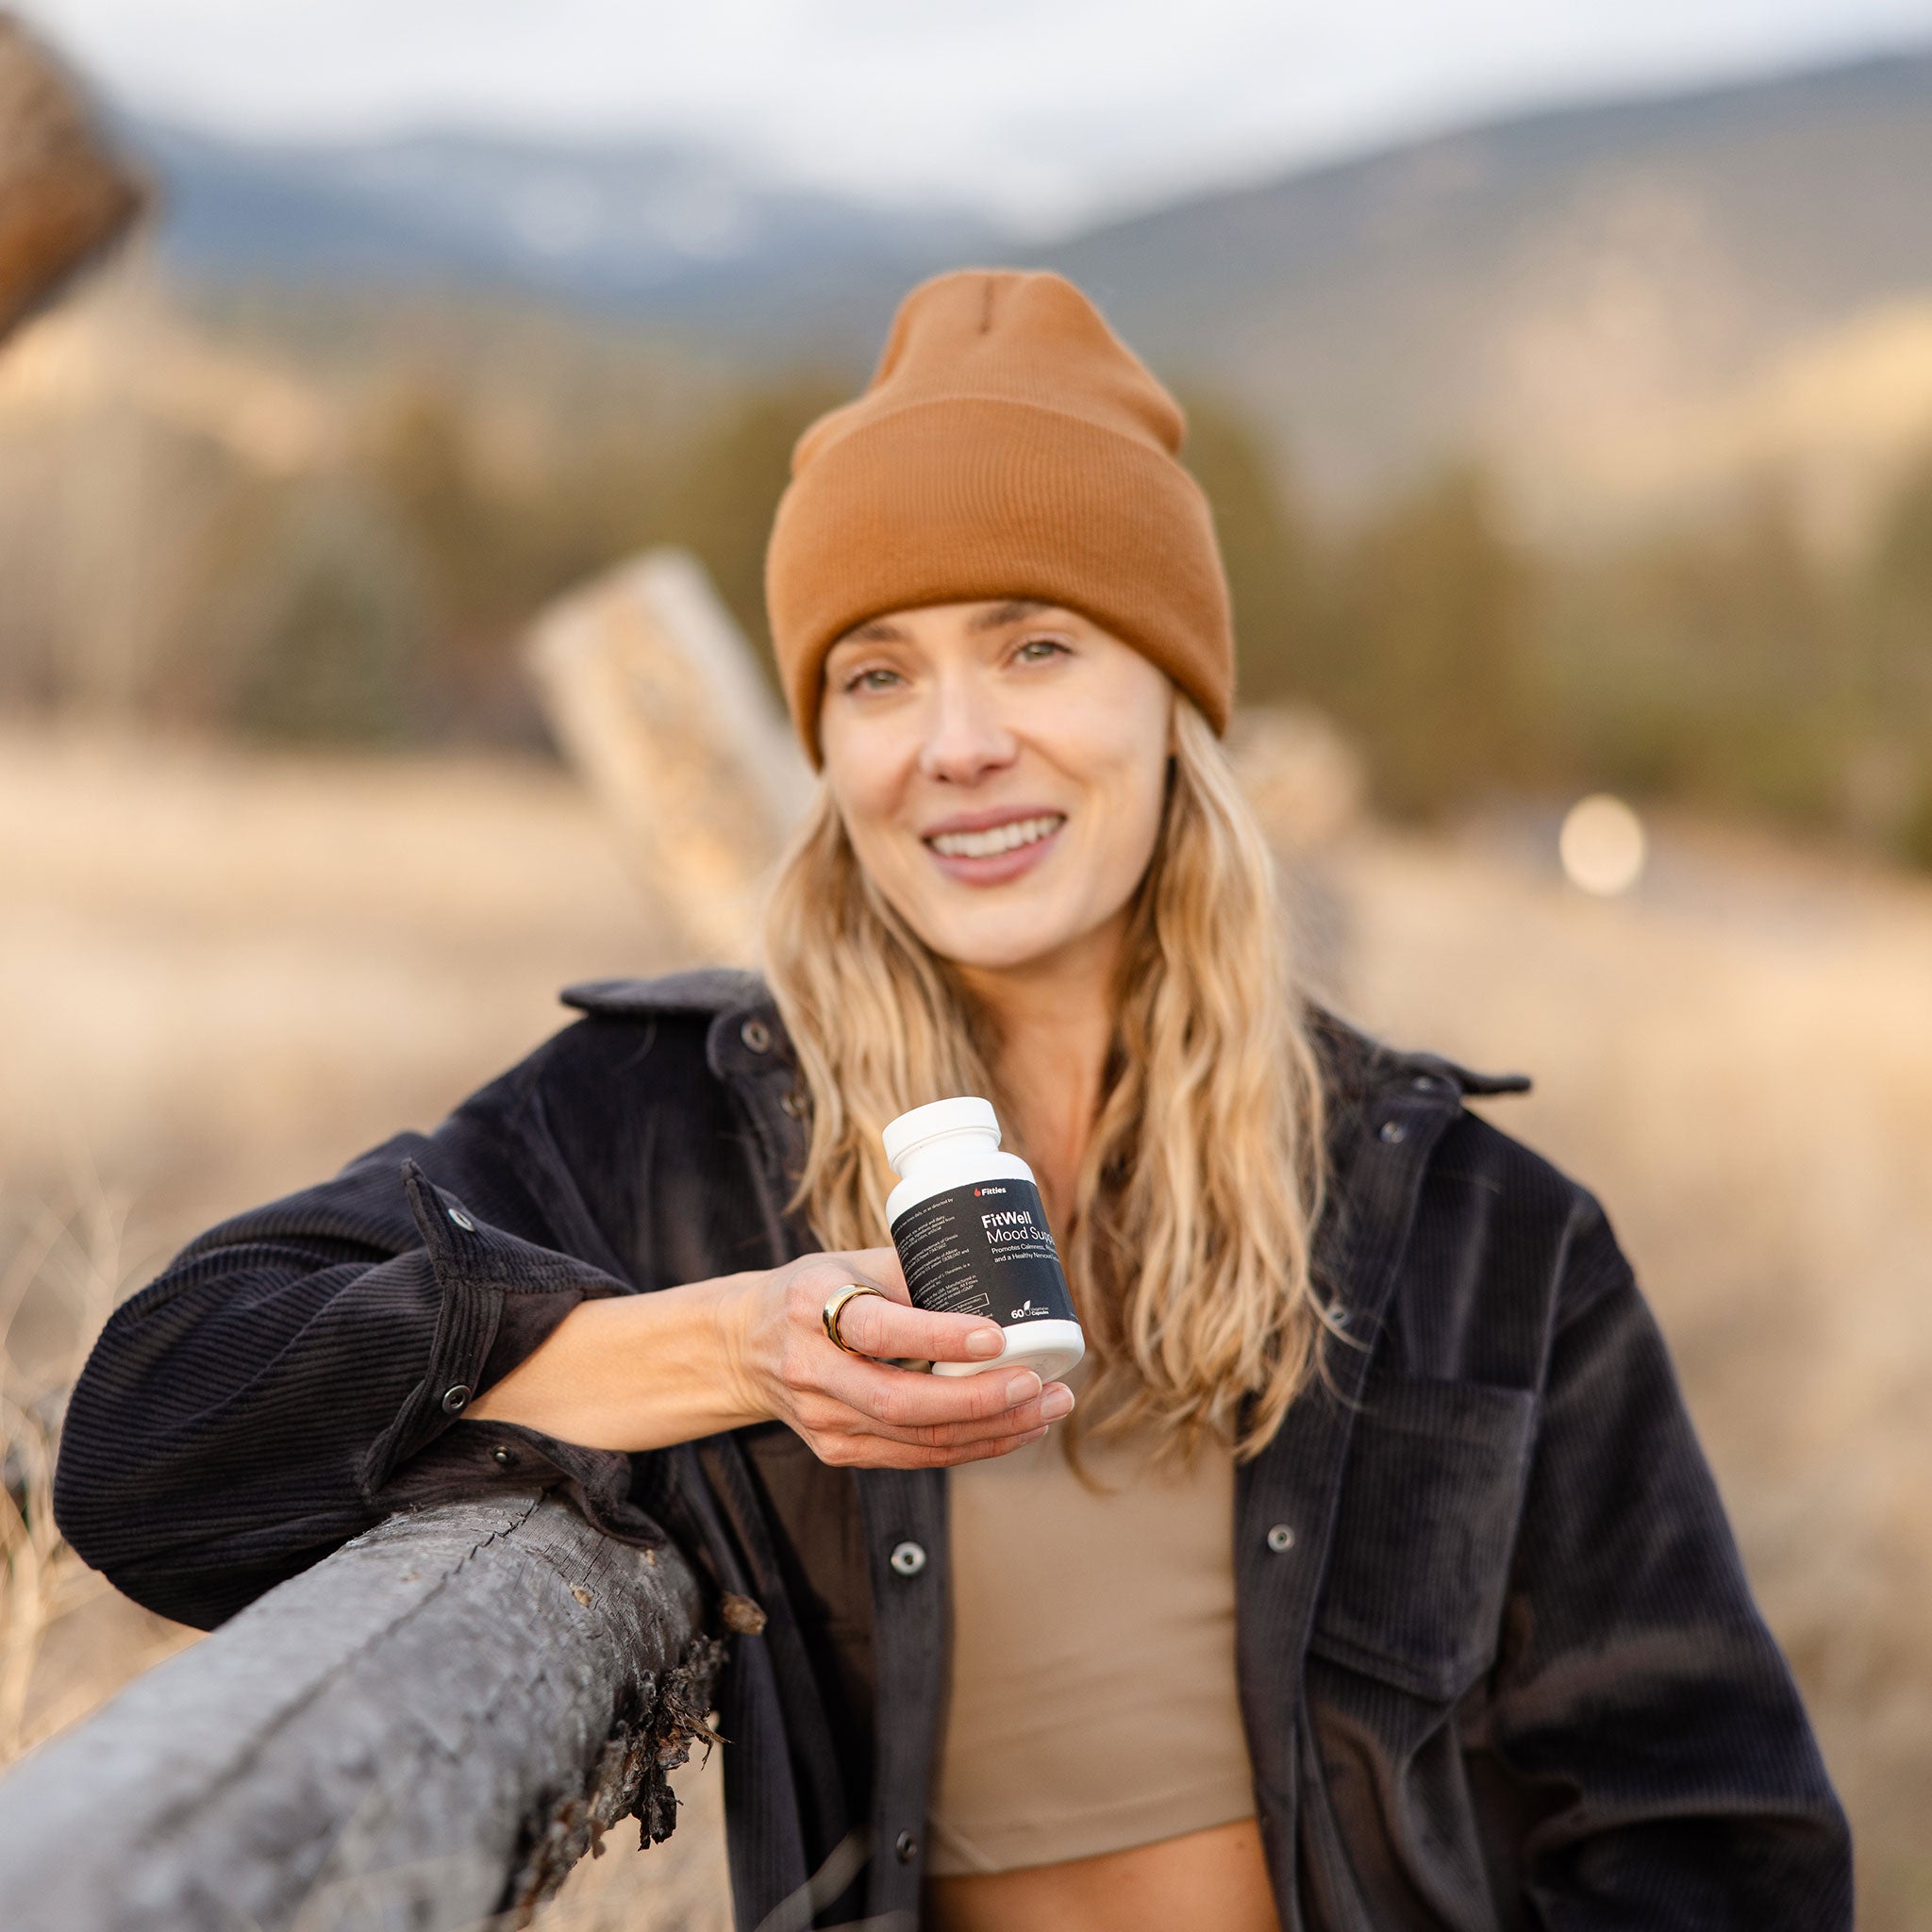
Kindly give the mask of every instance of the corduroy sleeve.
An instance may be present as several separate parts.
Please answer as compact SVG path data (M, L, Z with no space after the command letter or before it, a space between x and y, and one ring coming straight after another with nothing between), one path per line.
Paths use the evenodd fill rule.
M1512 1570L1501 1657L1491 1682L1486 1740L1514 1790L1513 1818L1535 1820L1516 1844L1517 1877L1535 1924L1561 1932L1624 1927L1840 1932L1852 1924L1850 1837L1787 1663L1756 1607L1711 1474L1695 1435L1662 1337L1602 1212L1595 1209L1573 1247L1560 1298L1532 1473Z
M491 1422L455 1427L475 1393L531 1352L582 1299L628 1291L628 1283L562 1248L525 1172L533 1157L509 1128L536 1057L459 1108L430 1135L403 1134L358 1157L332 1179L233 1219L202 1235L108 1320L69 1402L55 1485L56 1522L75 1550L128 1595L167 1616L207 1628L407 1502L431 1500L533 1480L567 1486L601 1526L634 1541L658 1541L655 1526L628 1505L629 1459Z

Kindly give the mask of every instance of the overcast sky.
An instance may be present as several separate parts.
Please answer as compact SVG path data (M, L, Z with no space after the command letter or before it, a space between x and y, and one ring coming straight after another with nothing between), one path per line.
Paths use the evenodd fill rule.
M698 136L801 179L878 198L963 198L1037 232L1493 111L1635 87L1690 84L1900 46L1932 46L1932 0L954 0L944 7L906 0L13 0L121 99L156 113L227 130L289 137L450 124L564 135Z

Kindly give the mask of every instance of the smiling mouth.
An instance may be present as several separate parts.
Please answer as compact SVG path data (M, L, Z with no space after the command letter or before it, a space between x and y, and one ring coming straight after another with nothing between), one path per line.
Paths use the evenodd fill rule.
M940 855L951 858L979 858L992 857L1036 842L1053 834L1065 821L1065 814L1056 813L1017 820L980 831L941 833L925 841Z

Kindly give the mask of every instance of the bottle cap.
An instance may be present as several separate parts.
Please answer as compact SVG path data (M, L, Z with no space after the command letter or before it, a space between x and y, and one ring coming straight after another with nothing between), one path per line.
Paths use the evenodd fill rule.
M990 1133L996 1146L1001 1134L992 1104L978 1096L956 1096L921 1106L898 1116L884 1127L882 1135L887 1158L894 1173L904 1175L904 1161L919 1146L938 1137L964 1130Z

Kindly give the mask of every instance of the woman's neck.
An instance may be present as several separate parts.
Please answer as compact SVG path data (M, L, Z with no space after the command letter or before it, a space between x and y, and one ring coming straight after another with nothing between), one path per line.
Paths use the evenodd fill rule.
M1117 920L1052 955L1013 969L958 968L961 981L991 1020L998 1043L995 1070L1012 1119L1008 1138L1023 1149L1039 1180L1050 1222L1065 1237L1078 1172L1099 1108L1103 1074L1114 1027L1113 975L1125 924Z

